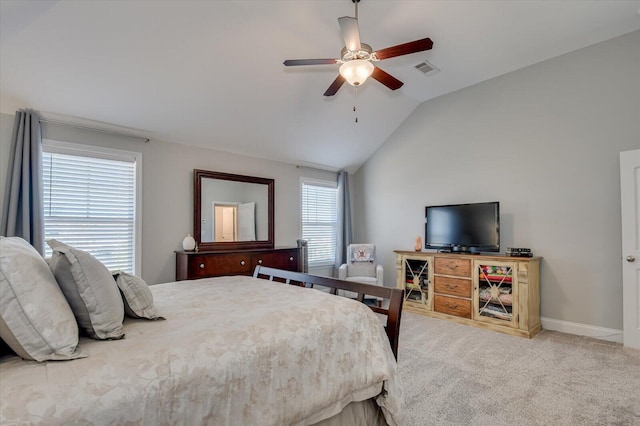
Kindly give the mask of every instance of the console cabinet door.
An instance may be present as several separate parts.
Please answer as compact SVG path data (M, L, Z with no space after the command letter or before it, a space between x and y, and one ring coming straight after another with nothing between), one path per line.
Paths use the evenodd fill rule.
M421 255L398 255L396 261L398 265L397 288L405 288L405 303L412 308L420 310L425 310L429 311L433 310L433 290L432 286L433 276L433 257Z
M473 309L473 320L517 328L519 308L518 297L518 262L485 260L474 260L473 265L473 280L474 286Z

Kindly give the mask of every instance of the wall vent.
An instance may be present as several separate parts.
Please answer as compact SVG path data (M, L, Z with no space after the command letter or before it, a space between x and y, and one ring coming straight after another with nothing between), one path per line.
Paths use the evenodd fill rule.
M428 75L434 74L440 71L440 70L430 63L428 61L424 60L424 61L416 65L415 64L415 68L422 72L423 74Z

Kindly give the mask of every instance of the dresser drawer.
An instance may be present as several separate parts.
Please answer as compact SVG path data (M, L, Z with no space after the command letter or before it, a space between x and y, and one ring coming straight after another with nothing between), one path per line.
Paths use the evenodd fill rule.
M471 298L472 290L470 280L440 276L434 276L434 292L444 294L468 298Z
M258 265L268 267L293 271L297 271L298 267L298 250L279 250L281 251L266 252L253 255L252 270Z
M198 255L190 257L189 262L189 278L192 279L216 276L227 275L248 274L252 271L251 266L251 258L249 254L241 254L207 255Z
M470 319L471 317L471 300L467 299L462 299L446 296L436 294L434 297L434 311L442 313Z
M446 258L436 257L434 260L434 273L436 274L456 276L467 277L471 276L471 259L464 259Z

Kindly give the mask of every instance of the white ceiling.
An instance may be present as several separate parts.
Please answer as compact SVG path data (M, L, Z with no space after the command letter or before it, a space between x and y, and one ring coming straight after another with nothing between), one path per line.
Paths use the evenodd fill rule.
M160 1L0 1L0 111L12 114L19 108L29 108L77 122L93 121L139 130L150 138L218 149L297 164L312 164L355 171L394 131L421 102L518 69L640 28L640 1L592 1L468 1L362 0L358 10L361 39L375 50L426 37L433 39L433 50L381 61L379 66L406 84L395 93L371 79L356 91L346 83L332 99L322 95L337 75L338 65L284 68L283 59L338 58L343 44L336 18L355 15L352 0ZM427 77L413 67L425 59L442 70Z

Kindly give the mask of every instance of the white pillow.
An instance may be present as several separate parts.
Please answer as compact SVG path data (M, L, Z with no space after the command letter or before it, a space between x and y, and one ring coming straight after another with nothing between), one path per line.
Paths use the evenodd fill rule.
M79 327L86 332L89 337L96 339L119 339L125 336L122 324L124 319L124 306L117 285L107 268L90 254L84 251L74 248L55 240L47 240L47 244L52 248L53 252L49 265L78 322Z
M371 244L353 244L350 246L351 254L351 262L373 262L375 258L375 245Z
M39 361L52 360L65 360L84 357L78 348L78 327L72 311L42 256L26 241L18 237L0 238L0 336L14 352L24 359Z
M134 318L141 318L155 320L166 319L158 315L153 303L153 295L147 284L142 278L122 271L114 271L113 276L122 294L124 304L125 314Z

